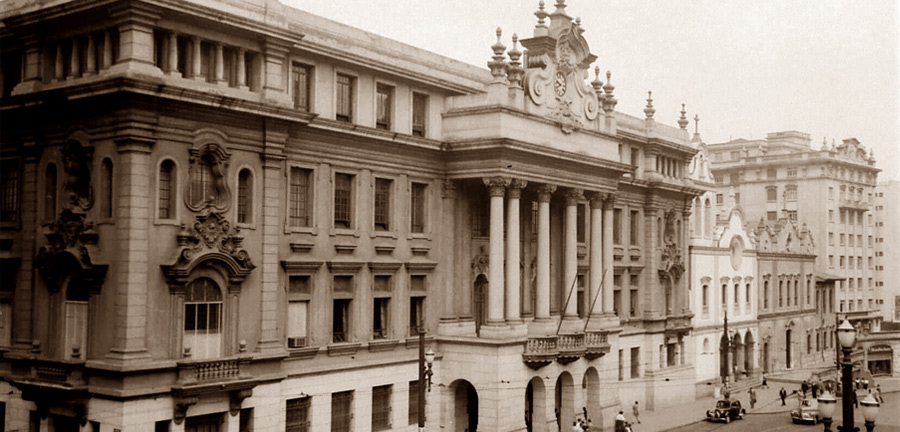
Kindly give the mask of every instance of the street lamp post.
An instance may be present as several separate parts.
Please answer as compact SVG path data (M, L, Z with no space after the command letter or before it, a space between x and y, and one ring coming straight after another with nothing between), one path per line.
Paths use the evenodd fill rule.
M875 399L871 393L870 393L860 402L867 432L872 432L874 429L875 423L879 410L880 403Z
M427 379L427 388L430 393L433 360L434 362L435 353L429 348L426 354L424 345L425 339L425 328L422 316L420 317L418 329L419 331L419 347L418 370L419 374L418 381L418 428L419 432L425 432L425 401L426 381Z
M830 393L826 389L818 398L819 413L823 416L824 432L831 432L832 417L836 406L836 398Z
M854 420L853 399L856 395L853 385L852 370L853 366L852 355L852 351L856 336L856 329L845 319L841 325L837 328L837 334L843 356L841 363L842 371L842 379L843 395L842 399L843 421L843 426L838 426L838 432L858 432L858 428L854 427Z

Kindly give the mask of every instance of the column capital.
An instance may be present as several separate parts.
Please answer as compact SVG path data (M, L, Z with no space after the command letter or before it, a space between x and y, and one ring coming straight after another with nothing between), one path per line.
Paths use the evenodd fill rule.
M449 179L443 179L441 185L441 195L443 199L452 199L456 198L456 186L453 180Z
M509 197L517 199L521 197L521 193L523 189L527 186L527 181L519 179L512 179L507 187Z
M484 185L488 187L490 196L494 197L496 196L503 197L505 194L506 187L510 184L511 180L509 178L497 176L498 177L487 177L483 178Z
M557 186L553 184L541 184L538 188L537 192L538 194L538 202L549 202L553 193L557 190Z
M604 207L608 209L612 209L613 208L611 207L615 205L616 198L615 194L611 193L609 193L604 200Z
M586 197L590 200L591 209L597 210L602 209L602 205L604 200L605 195L604 193L591 191L586 193Z
M578 202L584 198L584 194L583 189L573 188L565 191L566 203L569 206L573 206L578 204Z

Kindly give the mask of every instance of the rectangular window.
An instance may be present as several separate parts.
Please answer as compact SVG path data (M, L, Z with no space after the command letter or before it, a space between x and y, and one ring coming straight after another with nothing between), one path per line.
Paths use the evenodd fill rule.
M354 176L349 174L336 173L334 177L334 224L335 228L352 228L353 192L353 188Z
M220 426L224 421L224 413L215 413L200 416L188 417L185 421L184 428L185 432L220 432ZM57 426L56 430L66 430ZM72 430L78 430L73 428Z
M739 192L735 192L734 195L735 204L740 204L741 200L740 201L741 195Z
M311 297L310 276L306 275L289 276L287 331L288 348L300 348L307 345L308 329L309 301Z
M829 187L828 190L828 195L827 195L829 200L833 200L834 196L834 189L833 187Z
M702 288L702 309L703 313L708 313L708 306L709 304L708 299L709 293L709 289L708 285L703 285Z
M640 347L634 347L630 349L631 358L630 356L631 364L631 378L640 378Z
M388 336L388 322L390 298L378 297L374 299L373 316L373 339L386 339Z
M788 201L797 201L797 187L793 185L790 185L786 187L785 192L785 200Z
M379 431L391 429L391 395L392 385L384 385L373 388L372 401L372 431Z
M724 195L722 194L716 194L716 204L719 205L723 205L724 203Z
M412 425L418 423L418 419L419 401L418 394L419 384L418 380L409 382L408 403L408 424Z
M775 211L768 211L767 214L767 220L769 221L773 221L777 220L777 212Z
M410 296L410 303L409 326L409 335L412 336L418 335L420 324L422 327L422 331L425 331L424 326L424 304L425 296Z
M787 168L787 177L790 178L796 178L797 176L797 169L795 168Z
M640 245L639 238L640 222L639 211L630 211L630 245L635 246Z
M776 179L777 177L777 169L775 168L768 168L767 171L767 179Z
M766 190L767 202L776 202L777 200L777 187L767 187Z
M350 432L352 429L352 420L353 418L352 411L353 391L343 391L345 392L332 393L331 414L331 432Z
M788 220L795 222L798 220L798 214L797 210L786 210L785 212Z
M614 292L613 307L615 316L619 316L619 310L621 306L621 275L614 275Z
M311 91L311 87L312 67L297 63L292 63L292 93L295 108L306 111L310 111L311 107L310 101Z
M4 160L0 165L0 222L14 222L18 221L19 204L19 168L17 160Z
M845 246L846 239L846 235L844 234L840 234L839 238L840 240L840 246Z
M289 218L289 224L293 227L309 227L311 224L310 218L312 205L311 194L311 187L312 171L295 167L290 169L289 206L290 211Z
M639 293L638 286L635 280L636 276L632 276L632 283L630 291L630 317L636 317L638 313L639 297Z
M390 229L391 198L392 180L386 179L376 178L375 189L374 216L374 225L376 230L387 231Z
M333 299L333 319L332 340L334 343L349 342L350 324L350 307L351 299Z
M311 397L304 397L300 398L286 400L286 432L309 432L311 428L309 412L311 403Z
M376 87L376 129L389 130L391 129L392 119L393 101L394 87L387 85L378 83Z
M778 307L783 307L784 299L784 295L783 286L784 282L783 281L779 281Z
M621 244L621 229L622 209L614 209L613 220L613 243L619 245L617 244Z
M639 149L635 147L631 147L631 165L636 167L639 166L640 156Z
M834 233L830 233L832 232L828 233L828 244L831 246L835 245L834 244Z
M418 183L412 183L411 190L411 203L410 207L411 215L410 214L411 226L410 228L412 233L425 233L426 207L426 184Z
M412 135L420 137L425 137L426 133L426 120L427 114L428 96L424 94L413 92L412 127Z
M337 90L336 99L336 120L349 123L353 121L353 111L355 78L348 75L338 73L336 85Z

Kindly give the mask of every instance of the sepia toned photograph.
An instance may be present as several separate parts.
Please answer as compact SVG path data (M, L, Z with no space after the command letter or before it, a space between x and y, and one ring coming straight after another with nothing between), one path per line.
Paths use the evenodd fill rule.
M620 0L0 0L0 432L519 432L900 431L900 250L900 145L900 4L889 0L682 1Z

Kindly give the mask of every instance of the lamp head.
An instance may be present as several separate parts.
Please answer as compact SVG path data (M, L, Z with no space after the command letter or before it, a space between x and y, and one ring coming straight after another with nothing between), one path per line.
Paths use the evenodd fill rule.
M852 348L855 342L856 336L856 332L855 328L851 325L846 318L837 329L838 336L839 342L843 348Z
M435 354L431 348L430 348L426 351L425 355L425 359L426 363L430 366L434 363Z
M819 396L817 400L819 405L819 411L821 415L825 418L832 418L832 416L836 407L836 399L830 392L826 391Z
M871 393L864 398L860 401L861 408L863 415L864 419L868 422L874 422L878 415L880 405Z

